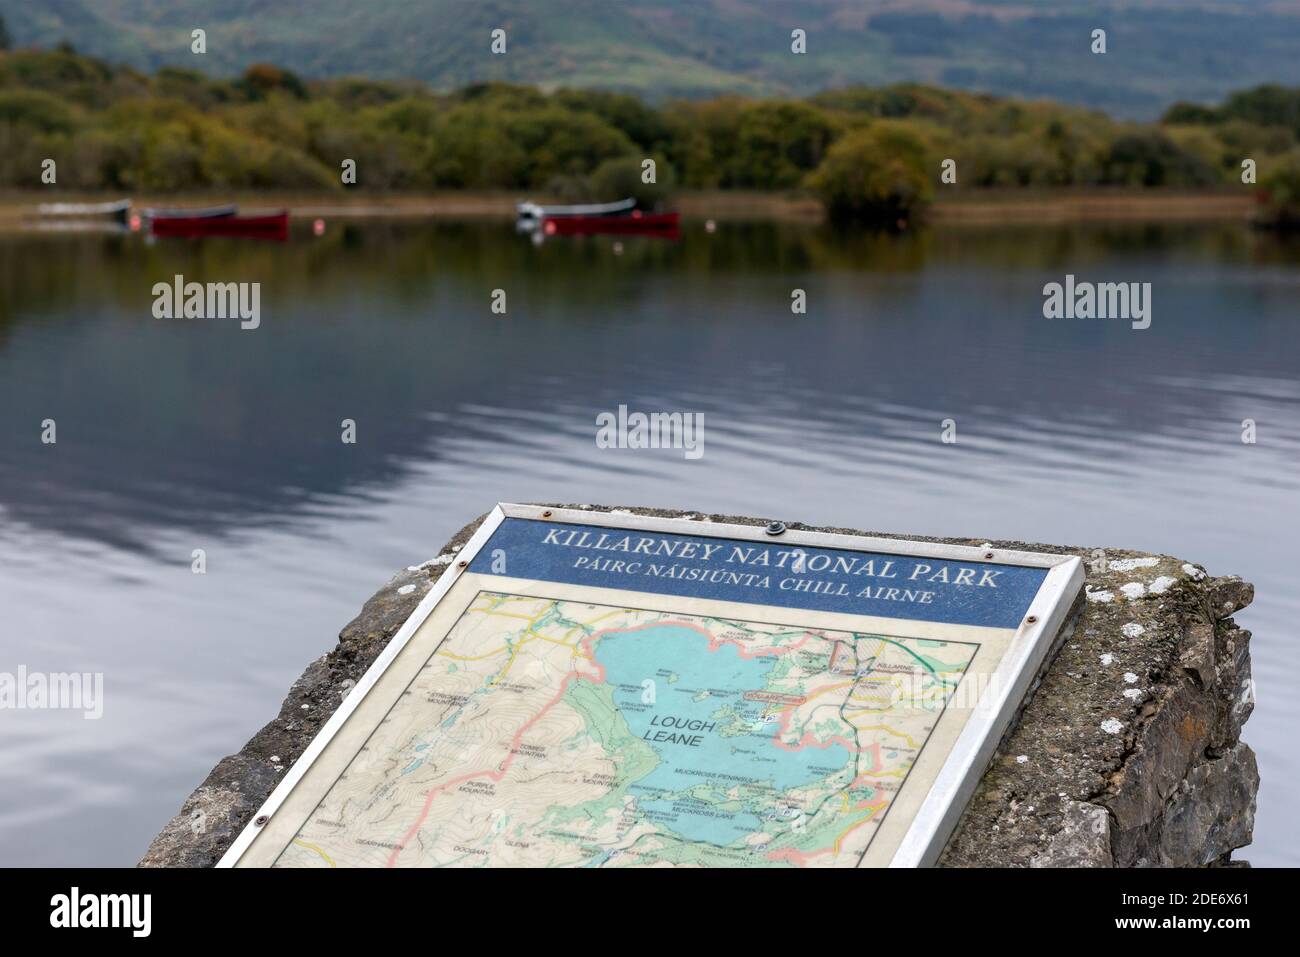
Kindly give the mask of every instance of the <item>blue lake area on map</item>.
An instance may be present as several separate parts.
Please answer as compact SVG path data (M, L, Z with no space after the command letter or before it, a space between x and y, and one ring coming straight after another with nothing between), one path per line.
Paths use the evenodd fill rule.
M664 622L634 630L606 635L595 643L596 662L603 667L615 704L633 733L652 748L661 760L632 787L640 811L688 839L724 846L762 828L761 814L773 814L775 805L767 792L782 793L844 771L846 785L851 778L851 753L838 743L822 748L778 743L776 720L766 718L764 701L744 699L745 692L766 692L777 655L746 656L737 644L724 643L711 648L708 635L682 623ZM727 790L742 784L742 799L727 798ZM653 680L653 696L647 693L646 679Z

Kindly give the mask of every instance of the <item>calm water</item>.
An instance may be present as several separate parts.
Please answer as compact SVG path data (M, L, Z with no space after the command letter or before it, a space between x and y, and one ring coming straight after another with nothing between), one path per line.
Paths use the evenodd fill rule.
M1300 769L1289 745L1300 704L1286 663L1300 613L1293 551L1300 532L1300 249L1237 227L959 228L895 238L842 237L812 226L734 225L688 230L680 242L552 241L537 249L505 224L333 224L321 239L300 232L285 246L228 241L147 243L133 236L0 235L0 671L104 672L106 705L99 722L66 712L0 712L0 863L131 864L211 766L274 715L287 686L394 570L430 558L452 532L499 500L679 506L894 531L1163 550L1255 581L1259 598L1240 618L1251 629L1260 703L1245 735L1259 753L1262 779L1256 844L1244 855L1258 864L1300 864ZM151 285L179 272L192 280L262 282L262 328L153 320ZM1070 272L1089 279L1154 283L1153 327L1041 318L1041 286ZM618 407L705 412L705 455L597 449L594 415ZM509 316L492 316L488 298L496 287L508 291ZM808 316L790 315L790 290L807 289ZM957 419L958 445L938 442L941 419ZM358 445L339 442L341 419L357 420ZM207 550L208 575L190 574L192 549ZM1239 441L1244 417L1258 421L1258 444ZM39 442L44 418L57 420L57 446Z

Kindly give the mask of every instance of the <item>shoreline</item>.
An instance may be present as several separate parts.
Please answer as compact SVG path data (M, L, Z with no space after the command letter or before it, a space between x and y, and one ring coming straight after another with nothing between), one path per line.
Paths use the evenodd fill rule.
M1122 222L1248 222L1255 204L1253 192L1219 190L1193 191L1146 189L1094 190L1025 190L968 190L937 198L926 212L927 222L944 225L1043 224ZM294 218L363 219L367 218L514 219L516 203L528 199L546 201L544 194L468 192L416 194L315 194L235 191L228 193L141 194L129 197L139 206L198 206L234 201L247 212L287 209ZM724 222L767 221L815 224L825 219L819 202L807 194L717 190L678 193L672 205L689 221L715 220ZM126 198L126 194L32 191L0 193L0 229L17 229L34 216L37 204L51 202L97 202Z

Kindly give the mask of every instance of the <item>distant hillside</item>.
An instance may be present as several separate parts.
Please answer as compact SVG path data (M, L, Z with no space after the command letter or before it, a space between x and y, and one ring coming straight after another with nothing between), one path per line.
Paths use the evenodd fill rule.
M1057 0L1049 4L1031 0L123 0L0 0L0 9L15 45L71 43L84 52L149 70L169 64L233 76L253 62L271 62L313 78L347 75L416 79L447 90L480 80L507 80L549 87L563 85L629 91L656 98L737 92L761 95L802 94L854 84L877 85L912 80L960 88L1079 103L1126 117L1153 118L1175 100L1218 101L1229 91L1262 83L1300 84L1300 4L1290 0ZM495 57L488 52L489 32L498 26L508 30L509 53ZM1108 30L1108 54L1091 54L1088 35L1096 26ZM808 32L808 54L789 53L790 31L797 26ZM207 30L208 54L189 53L190 30Z

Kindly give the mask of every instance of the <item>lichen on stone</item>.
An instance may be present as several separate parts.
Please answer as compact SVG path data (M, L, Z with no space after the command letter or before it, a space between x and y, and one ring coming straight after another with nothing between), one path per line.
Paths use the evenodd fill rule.
M1228 617L1253 600L1253 587L1235 576L1210 578L1199 566L1173 558L1119 550L912 536L785 523L788 528L1080 556L1087 567L1086 599L1076 602L1057 649L980 780L942 857L939 866L1200 866L1223 863L1251 840L1258 776L1254 755L1238 736L1254 704L1248 634ZM434 559L408 567L375 593L341 633L333 650L312 662L291 688L277 715L238 752L220 761L151 844L141 866L214 866L294 761L300 756L480 524L481 518L458 532ZM764 526L773 519L696 513L699 521ZM581 508L677 518L683 510ZM1142 593L1130 595L1121 590L1128 583L1142 584ZM1121 681L1109 667L1116 660L1126 668ZM1088 563L1101 550L1108 561Z

